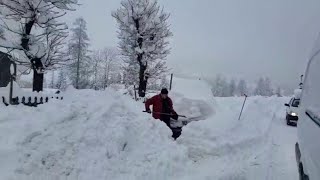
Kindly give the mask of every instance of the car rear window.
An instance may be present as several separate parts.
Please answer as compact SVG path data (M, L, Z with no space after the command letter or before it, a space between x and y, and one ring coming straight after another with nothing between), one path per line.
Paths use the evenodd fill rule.
M298 107L300 103L300 100L299 99L295 99L294 101L293 99L292 106L294 107Z

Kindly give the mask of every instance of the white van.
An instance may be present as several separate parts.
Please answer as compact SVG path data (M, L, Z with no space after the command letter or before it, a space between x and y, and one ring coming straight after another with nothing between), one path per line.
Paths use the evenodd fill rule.
M319 39L316 46L308 63L305 75L300 103L298 110L299 120L297 125L298 133L298 141L295 147L297 164L299 169L300 179L305 180L320 180L320 118L320 43Z

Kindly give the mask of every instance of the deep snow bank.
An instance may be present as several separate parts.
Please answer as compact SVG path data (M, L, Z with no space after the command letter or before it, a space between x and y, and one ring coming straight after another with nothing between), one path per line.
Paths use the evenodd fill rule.
M140 105L130 99L112 91L97 92L89 90L71 91L66 93L64 101L53 101L35 108L31 108L24 106L10 106L5 108L5 113L0 113L0 160L1 178L6 179L129 179L170 179L184 172L182 164L186 165L190 162L187 156L187 150L182 146L178 146L171 138L170 132L164 124L147 117L141 113Z

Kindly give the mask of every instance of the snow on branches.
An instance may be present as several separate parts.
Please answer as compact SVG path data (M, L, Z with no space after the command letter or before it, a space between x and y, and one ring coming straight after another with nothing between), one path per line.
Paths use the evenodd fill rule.
M169 14L166 13L161 9L156 0L123 0L121 3L121 7L115 12L112 15L118 23L119 28L118 35L120 41L119 46L122 51L122 55L127 58L129 67L138 67L139 71L136 75L139 79L139 95L141 96L146 89L140 86L145 86L147 73L150 77L159 75L152 72L160 72L165 71L166 67L164 61L167 56L170 52L168 38L172 36L172 33L169 28L168 22ZM159 69L153 69L155 68L161 68Z
M15 37L13 38L7 38L6 42L0 44L0 46L4 48L23 51L25 58L19 57L19 61L29 62L34 65L32 60L36 59L40 59L42 64L42 68L49 68L63 60L61 59L62 43L67 36L67 27L65 23L59 22L59 18L65 15L67 11L72 10L72 6L77 4L77 0L0 0L0 9L1 21L0 25L9 37Z

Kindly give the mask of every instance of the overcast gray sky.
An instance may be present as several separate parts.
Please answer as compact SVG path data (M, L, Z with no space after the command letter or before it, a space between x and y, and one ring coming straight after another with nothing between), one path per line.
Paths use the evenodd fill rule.
M159 4L164 6L165 10L171 14L170 22L172 31L174 35L171 39L172 52L167 59L168 65L173 68L173 72L198 74L204 76L213 76L217 74L223 74L229 77L244 78L252 81L261 76L269 76L276 83L288 87L295 87L298 82L299 75L303 73L314 42L320 31L320 0L314 0L159 0ZM93 49L111 46L117 46L117 24L111 16L111 12L120 6L120 0L79 0L83 5L75 12L70 13L66 18L70 24L78 15L84 17L88 24L88 32Z

